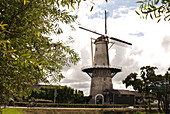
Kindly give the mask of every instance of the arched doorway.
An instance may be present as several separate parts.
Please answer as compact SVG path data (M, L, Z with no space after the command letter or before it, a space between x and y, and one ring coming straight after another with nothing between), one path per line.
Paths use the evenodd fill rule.
M97 94L95 97L95 104L104 104L104 96L101 94Z

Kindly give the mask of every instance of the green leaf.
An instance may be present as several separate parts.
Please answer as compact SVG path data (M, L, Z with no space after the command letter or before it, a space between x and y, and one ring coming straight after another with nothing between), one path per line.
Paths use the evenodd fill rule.
M153 19L152 14L150 14L151 19Z
M30 3L30 1L26 0L24 0L24 6L26 3Z
M148 0L148 8L150 6L150 2Z
M71 0L71 7L73 4L73 0Z
M170 15L167 15L165 18L168 19L166 18L170 17Z
M78 8L80 5L81 0L79 0L78 3Z
M62 7L64 7L64 3L63 0L61 2Z
M135 3L143 3L143 1L138 1Z
M74 11L75 9L76 8L72 5L71 5L73 9Z
M20 56L22 57L31 56L31 54L24 54L22 55Z
M92 6L90 10L90 13L92 11L94 6Z
M145 2L144 9L145 11L146 9L146 4Z
M143 6L144 5L140 5L139 10L142 10Z
M7 51L9 52L13 52L11 53L18 51L15 49Z
M140 15L136 10L134 11L139 15Z
M159 0L155 0L155 4L158 4Z
M38 39L40 37L40 33L38 31L37 33Z
M146 20L148 15L148 13L145 17Z
M59 8L59 0L57 0L57 5Z
M150 5L151 8L155 9L157 8L153 5Z
M0 25L2 29L6 30L5 29L4 25L5 26L9 25L7 24L1 24L4 22L2 21Z
M4 24L3 23L3 21L1 21L0 25Z
M1 50L2 53L7 54L5 51Z
M162 16L160 15L155 18L160 18Z
M46 62L45 61L42 61L38 62L38 64L42 64Z
M154 11L154 13L155 19L157 16L156 15L156 11Z
M2 47L6 48L6 42L3 42L4 46Z
M30 61L36 63L38 61L35 59L27 59Z
M0 25L3 26L7 26L9 24L2 24L4 25Z

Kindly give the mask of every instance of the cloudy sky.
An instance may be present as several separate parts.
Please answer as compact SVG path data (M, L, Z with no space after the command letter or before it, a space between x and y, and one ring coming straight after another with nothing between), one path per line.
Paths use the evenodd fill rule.
M96 0L95 5L92 12L89 11L92 5L91 3L87 1L81 3L80 8L75 12L78 16L78 22L84 27L95 31L103 34L105 33L104 29L105 27L104 14L105 8L108 12L107 23L108 35L123 40L133 43L131 47L122 46L118 45L114 45L109 51L109 55L110 61L111 66L117 66L122 67L122 71L113 77L113 89L127 89L132 90L132 88L127 88L123 85L122 80L126 78L127 75L133 72L139 72L140 67L149 65L158 67L157 73L164 74L170 66L170 23L161 21L157 24L157 20L150 20L152 19L145 20L140 18L135 12L135 10L138 10L139 4L136 3L136 0L111 0L107 3L103 0ZM77 65L69 68L64 68L63 73L66 77L59 83L62 85L66 85L72 87L76 89L83 90L85 95L89 95L90 89L91 78L85 73L80 70L84 66L92 66L91 59L91 42L90 38L96 38L100 36L78 28L78 25L75 25L76 31L72 31L67 27L63 28L68 31L66 32L58 38L60 39L64 38L70 35L74 38L75 42L71 46L79 55L81 59Z

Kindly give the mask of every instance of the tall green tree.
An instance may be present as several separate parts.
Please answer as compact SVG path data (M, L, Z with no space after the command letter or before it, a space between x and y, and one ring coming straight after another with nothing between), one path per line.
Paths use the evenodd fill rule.
M157 99L158 101L158 106L160 113L162 110L160 104L162 101L164 105L163 111L164 110L165 112L165 107L167 102L166 95L169 94L170 91L168 91L166 92L165 84L169 81L170 77L170 74L167 74L163 76L161 75L157 75L155 72L155 71L157 68L158 67L145 66L143 67L140 68L141 71L139 76L137 73L133 73L129 74L123 82L126 86L127 87L132 86L134 90L138 91L141 95L142 99L142 101L146 103L144 99L146 97L150 95L151 95ZM166 87L169 87L169 83L168 86Z
M137 3L141 4L139 8L139 9L141 13L140 14L137 10L136 12L138 15L142 15L140 16L147 19L148 15L151 19L156 18L158 19L158 23L161 19L165 19L163 20L168 21L170 22L170 0L143 0L141 1L137 1Z
M79 5L80 2L78 2L71 0L0 0L0 105L5 103L10 96L16 96L22 94L28 94L24 92L27 91L35 84L42 82L47 83L49 82L48 78L58 81L64 77L61 72L64 66L69 66L72 64L76 64L79 60L78 54L65 43L61 41L54 42L46 35L54 34L58 35L64 31L60 27L60 23L71 25L77 19L77 15L70 14L71 10L75 11L75 5Z

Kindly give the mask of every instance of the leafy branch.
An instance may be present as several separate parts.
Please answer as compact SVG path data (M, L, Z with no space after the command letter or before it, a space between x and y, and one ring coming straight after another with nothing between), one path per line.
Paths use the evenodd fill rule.
M139 1L135 2L141 4L139 8L139 10L141 13L138 12L138 11L134 11L143 18L147 19L149 15L151 19L156 18L159 20L156 22L159 22L163 17L164 21L170 21L170 1L168 0L144 0L142 1Z

